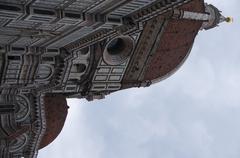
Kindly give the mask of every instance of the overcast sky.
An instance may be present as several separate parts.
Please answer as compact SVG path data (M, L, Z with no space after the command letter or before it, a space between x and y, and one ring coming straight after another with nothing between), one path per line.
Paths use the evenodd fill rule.
M239 95L240 87L240 45L239 41L240 35L240 16L239 12L240 0L207 0L222 10L224 15L230 15L235 18L235 22L231 25L227 24L223 24L218 28L212 30L200 32L196 39L192 52L185 64L181 67L179 71L166 80L148 88L132 89L119 92L110 95L104 100L89 102L82 100L67 100L70 107L68 116L63 130L56 140L50 145L39 152L39 158L240 158L240 99Z

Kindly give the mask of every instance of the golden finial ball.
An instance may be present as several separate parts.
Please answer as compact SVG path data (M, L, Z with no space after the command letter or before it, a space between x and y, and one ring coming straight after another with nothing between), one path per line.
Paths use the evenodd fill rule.
M233 22L233 18L231 17L227 17L226 20L227 23L232 23Z

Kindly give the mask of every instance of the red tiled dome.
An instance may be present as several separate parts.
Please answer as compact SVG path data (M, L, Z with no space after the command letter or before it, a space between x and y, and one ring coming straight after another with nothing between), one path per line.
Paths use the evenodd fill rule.
M164 32L161 37L156 53L152 57L151 61L147 68L145 72L144 80L152 80L167 77L178 69L185 60L189 54L191 50L194 40L203 22L191 20L177 20L171 19L165 28ZM187 4L186 4L179 8L187 11L204 12L204 0L194 0Z
M44 98L45 106L46 123L47 125L45 135L44 135L40 144L39 149L41 149L48 145L55 140L55 139L60 133L64 125L68 111L69 106L68 108L67 104L66 99L64 96L58 95L56 96L47 96Z
M191 20L183 19L170 19L165 17L171 17L172 13L171 11L164 14L166 16L160 15L154 19L150 20L146 23L142 33L137 44L136 48L130 61L122 82L122 89L134 87L146 86L152 83L158 82L168 77L176 71L182 64L188 56L190 52L194 42L196 36L200 29L202 25L202 21ZM194 0L190 2L179 7L178 9L186 11L198 12L201 13L205 12L204 0Z

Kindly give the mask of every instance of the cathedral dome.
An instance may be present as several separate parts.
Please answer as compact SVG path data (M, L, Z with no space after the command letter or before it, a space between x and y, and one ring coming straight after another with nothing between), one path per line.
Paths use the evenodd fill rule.
M68 111L68 109L67 102L65 97L61 95L56 95L58 96L48 96L44 97L45 108L46 122L46 131L40 143L39 148L40 149L44 148L45 147L55 140L56 138L60 133L64 125Z
M160 81L168 77L178 70L188 56L190 52L194 42L196 36L200 29L202 25L202 21L190 20L181 20L171 19L167 24L162 35L155 53L151 58L150 64L147 67L146 72L144 76L144 80L149 80L155 83ZM195 0L179 8L184 10L191 11L200 12L204 12L204 4L203 0Z
M139 38L138 43L134 51L133 56L129 64L122 82L122 89L134 87L145 87L151 84L157 83L166 78L167 78L179 69L189 55L193 45L195 38L202 26L203 22L202 20L186 19L176 18L171 16L175 13L170 11L164 16L159 16L147 22ZM184 11L189 12L204 13L205 9L204 2L203 0L193 0L190 2L185 4L175 9L180 12ZM172 18L165 18L170 17Z
M168 77L178 70L180 67L184 62L188 56L190 52L194 42L195 36L197 35L198 31L201 26L201 23L197 22L193 23L190 21L179 22L179 20L176 25L174 20L173 20L169 22L167 26L168 26L163 34L156 52L153 56L145 74L144 79L145 80L150 80L154 83L159 81Z

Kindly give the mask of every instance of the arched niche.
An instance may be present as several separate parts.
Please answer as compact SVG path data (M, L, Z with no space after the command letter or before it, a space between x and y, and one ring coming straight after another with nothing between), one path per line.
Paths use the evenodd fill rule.
M21 122L23 121L29 116L31 108L30 110L30 104L29 100L24 96L22 95L17 95L15 99L16 99L16 107L15 112L16 120L17 122Z
M29 100L26 96L22 95L0 95L0 113L5 114L15 113L15 118L16 122L21 122L25 120L26 120L29 115L31 110L30 108L30 104Z
M48 64L40 64L37 71L36 77L36 81L40 82L43 81L48 81L52 76L54 72L54 70L53 66L52 66Z
M10 140L9 147L9 152L12 153L17 152L24 148L24 147L27 143L28 139L28 135L26 133L20 136L15 139L14 138L11 142Z
M88 47L86 47L80 50L81 54L81 55L85 55L89 53L90 48Z
M78 64L73 64L72 68L72 72L75 73L84 73L87 67L85 64L81 63L76 63Z

